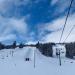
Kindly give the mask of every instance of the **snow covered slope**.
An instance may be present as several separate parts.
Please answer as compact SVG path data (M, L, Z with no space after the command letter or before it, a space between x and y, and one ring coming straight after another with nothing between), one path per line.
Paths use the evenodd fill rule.
M41 54L36 48L27 47L22 49L16 48L17 49L12 49L6 50L8 49L0 51L0 75L75 75L75 60L73 60L62 57L62 64L63 65L59 66L59 61L57 57L52 57L54 58L48 57L46 57L42 55ZM34 49L35 51L35 59L36 57L35 62L35 69L34 66ZM27 57L30 57L30 61L25 61L26 56Z

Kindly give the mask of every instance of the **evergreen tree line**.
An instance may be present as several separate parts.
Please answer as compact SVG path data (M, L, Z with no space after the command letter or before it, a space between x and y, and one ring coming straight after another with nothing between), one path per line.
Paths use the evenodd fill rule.
M43 55L52 57L53 55L53 51L52 46L57 44L55 43L45 43L43 44L38 42L36 45L36 46ZM65 44L66 52L66 57L71 58L73 59L75 55L75 42L71 43L62 43L60 44Z
M55 43L39 43L38 41L38 43L34 45L33 44L27 45L26 43L26 45L22 43L21 42L18 46L16 43L16 41L14 41L13 44L9 45L2 44L0 41L0 50L5 49L15 49L17 47L22 48L28 46L32 47L36 47L43 55L51 57L53 56L53 51L52 46L57 44ZM73 58L75 55L75 42L71 43L63 43L65 44L66 52L66 57L71 58Z
M43 44L38 42L36 45L36 49L37 47L41 53L46 56L51 57L53 56L53 53L52 46L56 44L52 43L47 43Z
M29 46L27 45L22 44L24 43L20 43L18 46L15 40L13 43L14 44L8 45L2 44L0 41L0 50L5 49L15 49L17 47L22 48L26 46Z
M73 58L75 55L75 42L73 43L67 43L65 44L66 52L66 57L71 58Z

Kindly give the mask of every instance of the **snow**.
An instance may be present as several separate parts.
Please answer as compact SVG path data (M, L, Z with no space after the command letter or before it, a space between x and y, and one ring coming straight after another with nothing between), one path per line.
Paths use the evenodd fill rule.
M30 47L26 47L22 49L17 48L15 49L11 49L7 50L9 49L1 50L0 53L0 75L75 75L75 60L69 59L65 57L66 58L62 57L61 58L62 64L63 65L59 66L59 61L57 57L52 57L54 58L48 57L47 57L41 54L37 49L33 47L34 48ZM36 57L35 62L35 69L34 66L34 49L35 51L35 59ZM32 60L28 61L25 61L25 58L28 57Z

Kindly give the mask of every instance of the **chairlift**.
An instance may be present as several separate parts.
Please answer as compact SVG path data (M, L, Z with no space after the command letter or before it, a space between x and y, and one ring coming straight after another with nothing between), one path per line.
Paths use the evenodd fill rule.
M30 61L30 58L25 58L25 61Z

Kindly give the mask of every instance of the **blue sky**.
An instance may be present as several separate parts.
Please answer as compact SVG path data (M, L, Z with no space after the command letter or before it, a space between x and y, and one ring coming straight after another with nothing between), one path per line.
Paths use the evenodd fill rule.
M61 31L63 27L68 8L71 0L43 0L14 0L16 1L12 0L0 0L0 26L1 24L0 31L0 41L4 42L7 41L14 41L14 40L22 42L24 41L25 42L34 42L38 41L38 40L42 42L42 41L47 42L58 42L60 37ZM73 25L75 20L73 16L75 15L75 0L74 1L72 5L72 8L70 12L70 16L69 20L71 21L70 23L69 22L68 22L70 25L66 28L68 28L68 27ZM73 38L74 38L74 34L73 37L68 40L68 41L70 40L71 41L75 41L75 39L71 40ZM72 21L70 20L71 18L74 20ZM65 34L65 35L69 33L68 32L66 33ZM57 36L57 38L53 38L55 37ZM64 36L63 40L65 38ZM72 23L71 25L71 23L72 22Z

